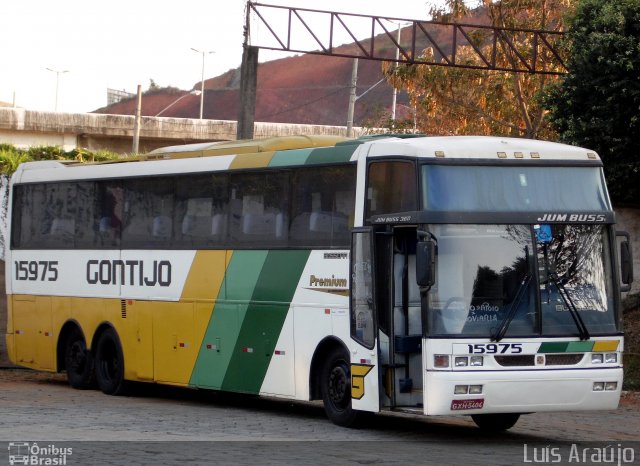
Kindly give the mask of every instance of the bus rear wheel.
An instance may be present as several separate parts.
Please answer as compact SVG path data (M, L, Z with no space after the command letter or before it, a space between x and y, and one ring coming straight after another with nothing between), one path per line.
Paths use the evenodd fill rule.
M94 388L95 382L94 361L91 352L87 349L85 340L80 330L76 328L71 331L66 341L65 348L64 361L69 385L76 389L85 389Z
M336 348L329 353L322 370L321 377L321 381L322 397L326 414L331 421L337 425L345 427L354 426L359 417L359 413L351 408L351 385L350 362L348 353L342 349Z
M490 432L498 432L507 430L514 426L520 417L520 414L512 413L498 413L494 414L480 414L471 416L476 425L483 430Z
M124 359L122 349L116 333L113 329L109 328L104 331L98 339L96 346L95 358L96 374L96 379L99 387L103 393L111 395L120 395L125 393L126 385L124 378Z

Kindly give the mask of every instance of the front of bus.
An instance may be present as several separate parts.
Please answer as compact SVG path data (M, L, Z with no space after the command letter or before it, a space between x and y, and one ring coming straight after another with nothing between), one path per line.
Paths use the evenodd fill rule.
M507 428L517 420L517 413L568 410L616 409L621 394L623 338L618 283L614 218L598 156L592 152L563 145L531 141L506 140L504 150L498 146L477 156L483 143L463 140L463 144L433 151L434 157L419 158L418 170L421 211L412 218L418 225L418 250L417 263L425 337L423 348L425 414L471 414L480 426Z

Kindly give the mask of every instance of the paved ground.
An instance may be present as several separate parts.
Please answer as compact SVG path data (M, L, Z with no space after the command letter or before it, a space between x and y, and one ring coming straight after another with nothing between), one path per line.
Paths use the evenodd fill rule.
M579 443L579 448L601 449L608 446L628 459L633 452L633 464L640 464L640 394L626 394L619 410L603 412L536 414L524 416L511 431L497 435L482 434L469 419L451 417L421 418L392 414L375 415L363 429L347 429L336 427L327 420L320 405L316 403L295 403L278 400L145 385L137 388L132 397L110 397L96 391L79 391L68 388L64 375L39 373L23 370L0 370L0 465L19 447L8 442L36 442L41 456L60 454L61 448L72 448L72 454L65 457L66 464L403 464L551 464L557 454L566 464L570 459L572 444Z

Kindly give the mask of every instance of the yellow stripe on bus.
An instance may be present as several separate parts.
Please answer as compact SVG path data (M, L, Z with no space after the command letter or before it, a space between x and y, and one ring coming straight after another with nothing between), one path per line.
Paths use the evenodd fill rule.
M267 167L271 160L276 153L272 151L270 152L263 152L251 154L243 154L240 156L236 156L230 165L230 169L262 168Z
M606 341L596 341L592 349L593 352L597 352L616 351L620 342L616 340Z
M221 250L202 250L197 251L182 291L181 299L205 300L210 301L215 300L219 293L220 287L224 278L225 271L231 258L231 250L227 256L227 251Z

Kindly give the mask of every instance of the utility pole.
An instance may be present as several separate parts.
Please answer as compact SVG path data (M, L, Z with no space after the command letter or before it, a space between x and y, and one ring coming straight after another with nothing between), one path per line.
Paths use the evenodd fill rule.
M142 93L141 86L140 83L137 87L137 103L135 116L134 131L134 136L133 140L132 153L136 155L139 151L139 143L141 123L141 109Z
M397 93L397 89L394 85L393 89L392 104L392 113L391 118L393 127L395 128L396 112ZM398 65L400 49L398 46L395 53L395 62L394 69L397 69ZM400 44L401 38L401 23L398 23L397 40L398 44Z
M354 58L353 62L350 93L349 100L348 114L347 119L347 137L352 137L353 133L354 113L355 103L357 99L356 94L357 84L358 62L358 58Z

